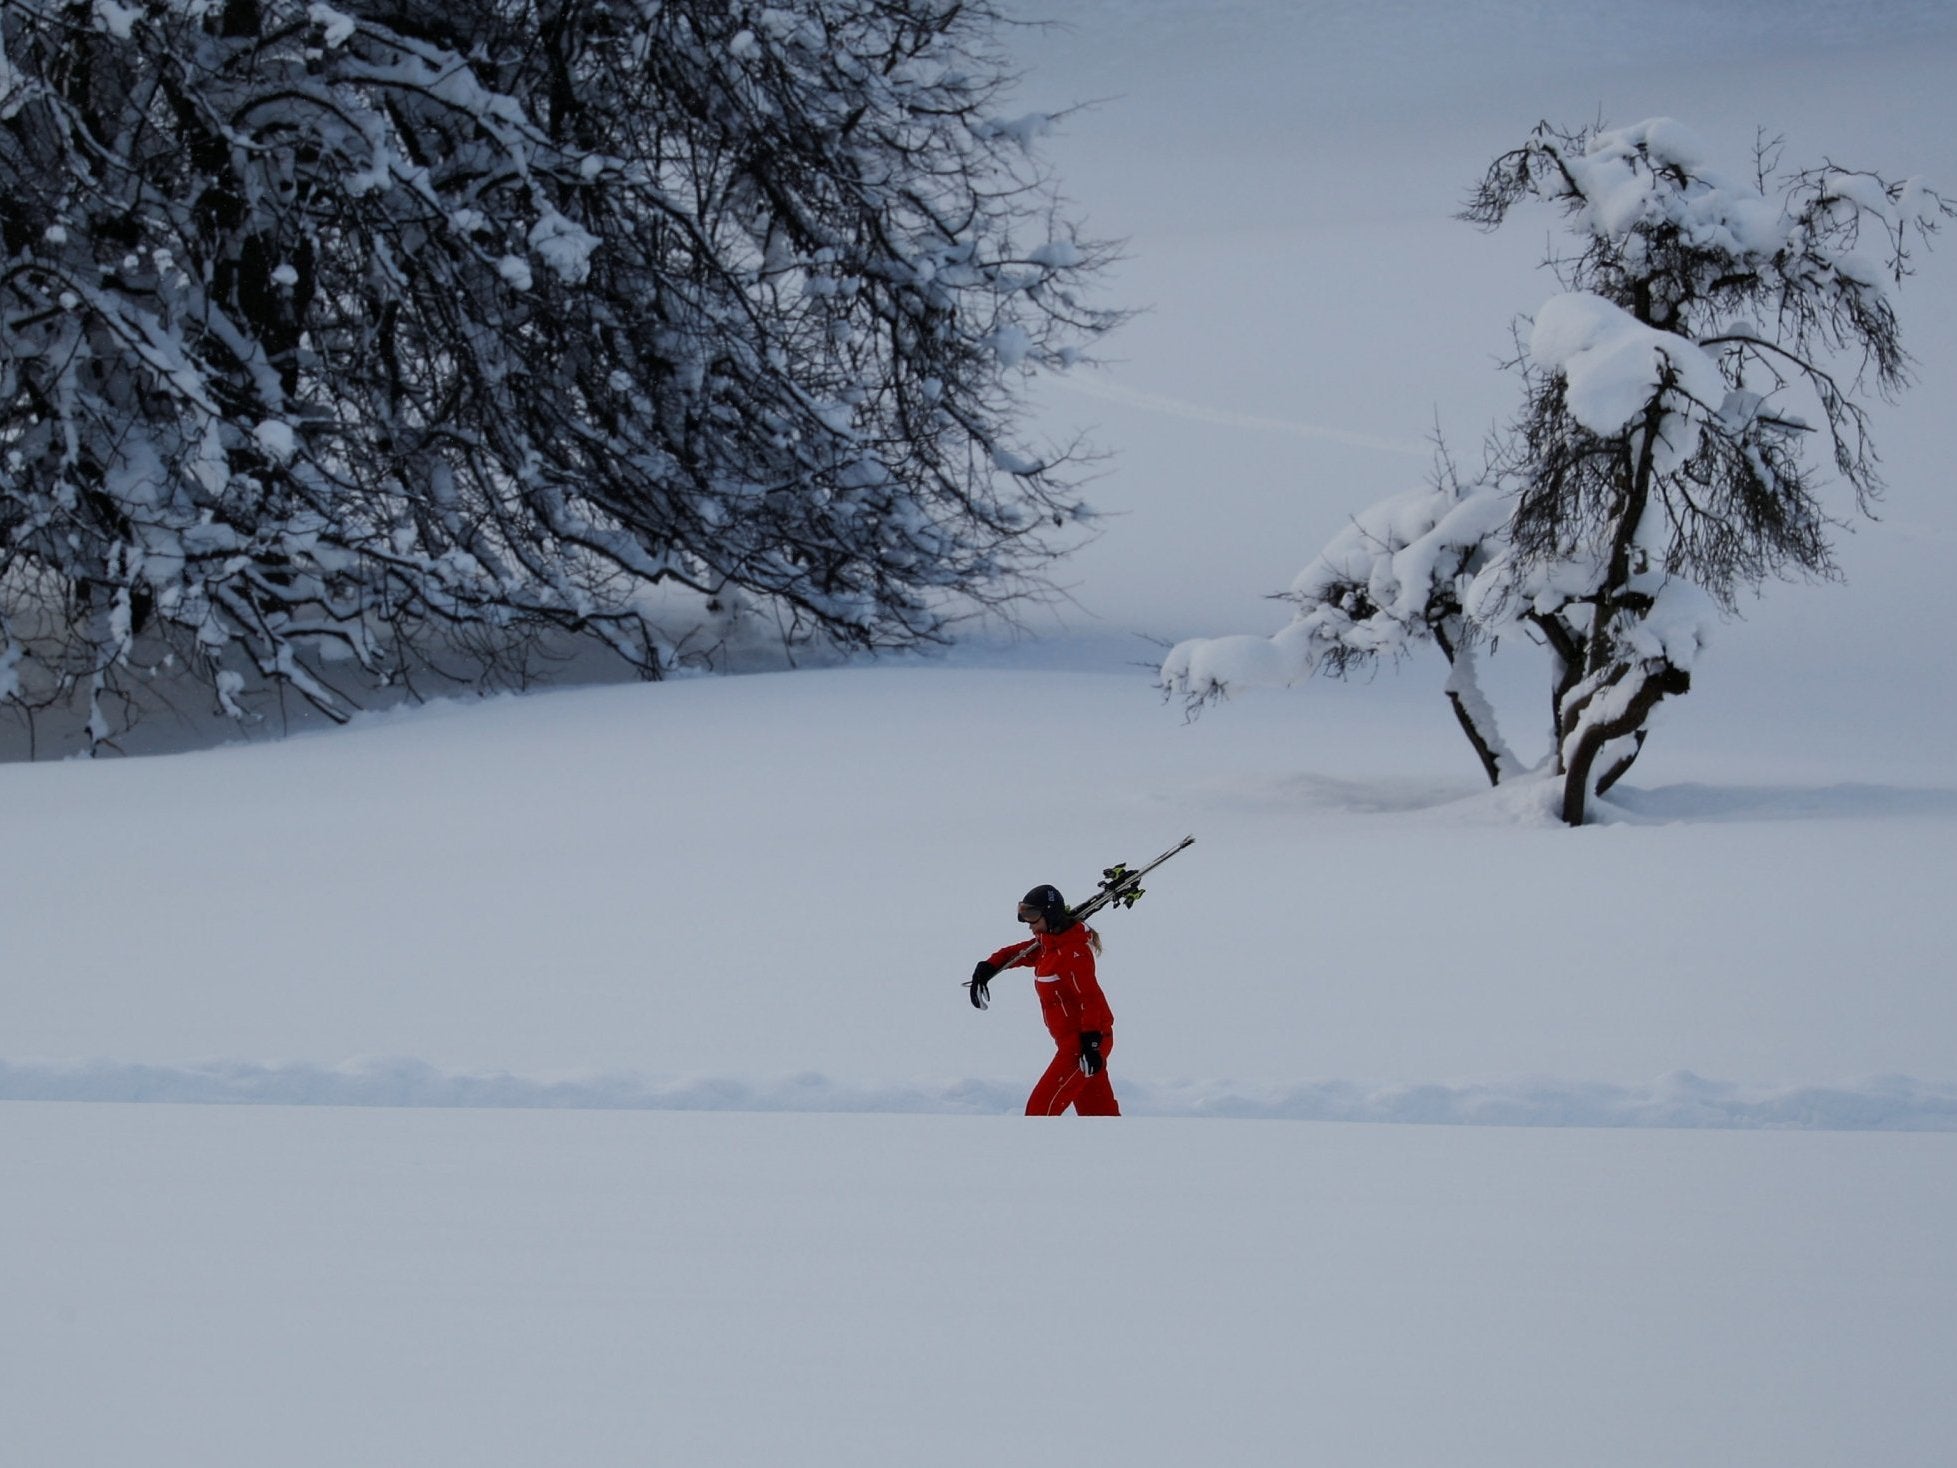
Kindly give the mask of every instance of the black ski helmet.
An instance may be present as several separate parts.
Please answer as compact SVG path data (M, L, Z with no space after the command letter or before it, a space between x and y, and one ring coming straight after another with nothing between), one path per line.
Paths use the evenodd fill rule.
M1061 932L1071 925L1070 911L1062 895L1057 888L1049 884L1043 884L1032 889L1021 899L1020 908L1036 910L1049 932Z

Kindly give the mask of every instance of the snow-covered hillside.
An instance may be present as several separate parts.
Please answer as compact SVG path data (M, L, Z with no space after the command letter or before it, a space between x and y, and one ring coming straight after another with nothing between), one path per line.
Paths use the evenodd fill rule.
M1957 1435L1947 1364L1957 1357L1957 1216L1956 765L1943 572L1956 526L1940 438L1957 377L1957 239L1923 260L1900 305L1921 385L1876 418L1891 498L1843 548L1845 586L1779 586L1720 637L1600 825L1570 832L1526 792L1485 792L1430 667L1246 698L1190 723L1150 685L1166 641L1280 626L1276 592L1352 511L1420 482L1435 421L1464 450L1510 407L1508 320L1550 294L1538 235L1483 236L1449 217L1488 159L1535 124L1673 115L1741 163L1762 125L1799 153L1957 181L1957 15L1941 4L1291 5L1274 0L1046 0L1071 29L1023 34L1028 107L1098 97L1054 142L1070 191L1100 230L1131 239L1119 291L1146 306L1104 370L1043 394L1056 434L1090 423L1115 457L1093 496L1112 514L1072 568L1074 604L937 660L540 694L370 716L349 730L157 758L0 766L0 1460L40 1468L419 1465L1272 1464L1774 1468L1939 1464ZM1037 1126L1011 1116L1046 1058L1030 984L1005 976L980 1014L959 986L1037 881L1081 896L1110 861L1139 861L1194 833L1139 906L1103 920L1123 1122ZM1501 694L1541 697L1523 657Z
M1957 1428L1940 1376L1957 1345L1957 1099L1947 877L1957 853L1957 795L1868 765L1757 764L1706 747L1687 762L1704 779L1637 790L1612 824L1569 833L1541 810L1477 792L1428 699L1341 699L1320 719L1273 698L1183 725L1137 674L966 666L873 668L560 694L406 714L343 733L161 760L13 767L8 775L6 1054L0 1068L1 1419L13 1459L43 1465L635 1464L1190 1463L1928 1465ZM1019 892L1151 855L1187 830L1199 837L1134 910L1103 919L1126 1121L1037 1128L1012 1113L1045 1059L1031 984L1005 977L982 1015L958 987L976 957L1011 937Z
M78 1468L376 1464L726 1468L1214 1463L1469 1468L1815 1468L1941 1463L1957 1424L1947 1383L1957 1296L1947 1244L1957 1188L1950 1136L1560 1131L1171 1120L1049 1126L976 1119L17 1105L0 1112L1 1419L8 1462Z
M1544 1111L1503 1120L1563 1121L1574 1082L1645 1088L1677 1070L1748 1088L1835 1086L1861 1093L1880 1074L1948 1084L1957 1002L1940 955L1957 948L1957 921L1942 896L1957 848L1957 793L1865 763L1816 779L1807 763L1701 755L1694 780L1625 795L1615 824L1571 834L1520 792L1481 793L1437 693L1415 683L1244 701L1187 725L1135 672L893 666L566 693L404 713L346 732L150 761L13 767L0 882L12 909L6 1086L16 1095L127 1093L130 1064L364 1065L374 1090L337 1099L408 1100L430 1077L389 1089L402 1060L458 1076L685 1078L743 1092L900 1097L975 1084L974 1109L1004 1108L1040 1034L1009 1002L977 1016L958 987L976 958L1014 937L1013 902L1039 880L1085 896L1102 868L1198 835L1137 908L1102 920L1122 1026L1122 1069L1183 1110L1333 1081L1382 1088L1544 1078ZM150 1096L194 1096L152 1073ZM1916 1117L1920 1093L1882 1091Z

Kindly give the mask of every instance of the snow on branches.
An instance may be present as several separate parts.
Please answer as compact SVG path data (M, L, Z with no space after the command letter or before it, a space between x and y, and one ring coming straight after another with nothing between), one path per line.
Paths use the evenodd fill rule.
M1071 365L1117 318L1084 298L1107 254L1063 216L1033 146L1039 129L1010 118L991 5L930 0L650 0L635 6L171 0L138 9L10 0L0 27L0 580L13 700L109 693L138 670L199 676L231 712L268 681L343 713L342 676L388 681L424 662L473 671L545 628L597 640L652 677L676 656L643 592L656 582L766 609L788 637L873 649L941 638L955 604L1003 604L1030 588L1082 516L1070 452L1021 441L1020 383L1027 372Z
M1493 229L1525 200L1559 208L1575 241L1553 264L1562 287L1518 333L1523 406L1473 483L1389 500L1360 515L1298 579L1294 622L1274 637L1203 640L1176 647L1161 670L1164 687L1198 703L1249 686L1284 683L1432 638L1451 662L1448 694L1491 782L1517 770L1473 685L1468 648L1518 631L1550 650L1556 737L1545 768L1563 782L1562 817L1572 825L1632 764L1660 701L1686 692L1714 621L1770 575L1835 575L1830 536L1841 522L1821 501L1830 469L1863 512L1882 490L1861 392L1896 393L1909 381L1891 296L1911 269L1912 254L1957 208L1923 183L1826 166L1771 178L1777 149L1758 146L1752 178L1733 178L1706 165L1706 149L1680 124L1661 118L1626 128L1567 134L1542 126L1525 145L1493 162L1462 217ZM1818 435L1827 443L1826 466L1817 471L1806 450Z

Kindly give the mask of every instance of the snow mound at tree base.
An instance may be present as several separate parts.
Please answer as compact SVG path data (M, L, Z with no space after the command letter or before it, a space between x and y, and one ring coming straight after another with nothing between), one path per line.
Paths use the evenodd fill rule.
M993 1079L840 1080L816 1073L770 1078L610 1074L552 1077L446 1071L417 1058L356 1059L337 1065L216 1061L172 1065L101 1061L0 1061L0 1101L39 1101L371 1107L999 1115L1020 1110L1026 1083ZM1124 1111L1131 1116L1529 1127L1763 1129L1861 1131L1957 1131L1957 1085L1892 1075L1824 1084L1749 1086L1676 1071L1638 1086L1529 1077L1446 1084L1372 1084L1343 1080L1247 1085L1223 1080L1158 1082L1118 1078Z

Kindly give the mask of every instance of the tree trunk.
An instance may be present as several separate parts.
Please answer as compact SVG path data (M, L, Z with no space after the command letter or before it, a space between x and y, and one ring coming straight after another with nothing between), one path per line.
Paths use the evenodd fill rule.
M1634 734L1632 748L1615 760L1597 783L1595 793L1600 796L1607 793L1629 770L1638 758L1648 734L1648 729L1640 728Z
M1436 639L1451 668L1445 691L1458 723L1472 746L1491 786L1499 785L1505 768L1514 764L1514 757L1502 741L1495 723L1494 711L1481 692L1475 672L1473 649L1469 643L1438 625L1433 629Z
M1491 786L1499 785L1502 771L1499 757L1477 726L1474 718L1465 705L1460 694L1450 689L1447 695L1458 723L1474 749Z
M1574 630L1557 614L1530 613L1527 619L1542 633L1554 661L1551 682L1551 717L1549 728L1555 769L1561 774L1563 768L1562 756L1563 712L1565 702L1581 677L1582 643Z
M1575 749L1566 762L1561 817L1566 825L1581 826L1586 819L1588 800L1594 792L1589 779L1598 756L1611 741L1640 733L1654 708L1664 697L1689 692L1690 674L1684 670L1667 664L1647 676L1622 713L1612 720L1584 725ZM1622 675L1604 686L1613 687L1631 672L1629 665L1623 665Z

